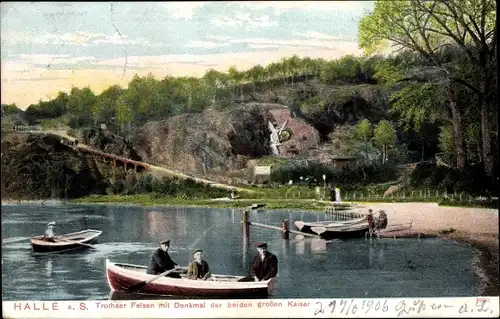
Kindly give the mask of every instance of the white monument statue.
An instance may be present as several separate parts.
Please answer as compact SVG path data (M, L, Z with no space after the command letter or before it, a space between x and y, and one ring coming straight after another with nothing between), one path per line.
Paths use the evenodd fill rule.
M268 122L268 126L271 133L270 136L270 146L272 151L274 155L278 156L280 155L279 151L278 146L281 145L280 140L280 135L286 126L288 122L288 121L283 122L283 123L276 128L274 126L269 120Z

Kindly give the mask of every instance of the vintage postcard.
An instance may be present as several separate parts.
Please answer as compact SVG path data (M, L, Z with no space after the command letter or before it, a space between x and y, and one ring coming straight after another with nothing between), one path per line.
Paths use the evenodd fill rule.
M496 2L492 0L416 0L404 1L34 2L1 2L1 138L2 310L4 318L101 318L476 317L499 317L498 135Z

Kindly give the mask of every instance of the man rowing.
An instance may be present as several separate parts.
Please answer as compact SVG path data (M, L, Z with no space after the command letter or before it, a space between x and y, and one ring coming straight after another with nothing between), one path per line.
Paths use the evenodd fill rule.
M258 254L255 255L253 259L249 275L238 280L240 282L244 282L255 281L255 282L268 280L276 276L278 272L278 261L275 255L268 251L267 247L267 243L259 243L255 246L257 247Z
M187 278L194 280L206 280L210 278L211 274L208 263L203 259L203 250L198 249L193 252L194 261L191 262L188 267Z
M158 275L169 270L175 269L179 268L177 264L172 260L168 253L168 250L170 246L170 240L165 240L160 243L160 247L156 249L154 253L152 254L150 262L147 270L147 274ZM175 278L181 278L180 274L176 272L171 272L165 276Z
M45 233L45 235L41 238L44 240L50 242L55 242L54 236L54 232L53 229L56 223L53 221L49 223L48 222L47 227Z

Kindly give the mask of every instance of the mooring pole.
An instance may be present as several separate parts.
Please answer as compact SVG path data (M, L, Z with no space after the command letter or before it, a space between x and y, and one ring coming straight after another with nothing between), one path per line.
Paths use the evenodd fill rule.
M282 238L285 239L289 239L289 223L288 219L284 219L282 222Z
M249 237L249 226L250 224L248 214L249 210L248 209L244 209L246 210L243 210L242 221L243 227L243 231L246 237Z

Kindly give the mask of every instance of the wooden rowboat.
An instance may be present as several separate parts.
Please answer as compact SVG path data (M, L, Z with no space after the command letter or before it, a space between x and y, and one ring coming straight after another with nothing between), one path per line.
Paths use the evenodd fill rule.
M313 222L295 221L294 223L297 228L301 231L307 233L316 233L311 230L312 227L328 227L326 228L335 227L343 227L351 225L364 224L368 225L366 217L359 218L348 220L334 220L317 222Z
M58 253L70 251L80 249L92 247L91 244L96 243L99 237L102 233L102 231L89 229L76 232L62 235L54 237L55 242L50 242L43 239L44 236L37 236L30 239L30 241L33 251L37 253Z
M236 282L243 276L219 275L212 275L210 280L195 280L187 279L185 274L181 274L181 279L166 277L162 277L147 284L138 291L138 293L146 294L176 296L193 296L216 297L260 296L264 297L268 295L272 285L273 279L259 282ZM121 263L117 263L106 260L106 271L107 281L112 291L127 291L132 287L155 277L146 273L147 267L145 266Z
M347 225L334 227L316 226L311 227L311 231L319 235L325 239L348 238L359 238L364 237L369 230L368 223L358 223L360 224Z

